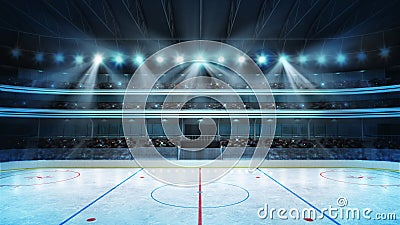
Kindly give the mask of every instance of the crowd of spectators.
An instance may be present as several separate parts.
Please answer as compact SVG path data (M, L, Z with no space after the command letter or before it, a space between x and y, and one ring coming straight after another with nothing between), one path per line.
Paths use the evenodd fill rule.
M157 147L176 147L173 143L165 137L156 137L149 139L127 139L123 137L115 137L109 138L105 137L87 138L82 137L80 138L48 137L50 138L40 138L37 143L30 146L30 147L49 148L126 148L128 147L127 143L134 143L144 147L154 146ZM271 140L265 140L264 144L270 145L273 148L363 148L365 145L362 140L353 138L320 138L316 139L294 138L284 138L278 137ZM219 140L214 140L212 147L222 147L256 147L259 141L257 138L244 138L240 137L230 139L221 137ZM379 149L386 148L400 149L400 142L389 141L382 139L375 139L372 146ZM27 139L22 138L13 139L13 146L9 146L12 148L27 148L28 143Z
M43 88L66 89L125 89L128 83L119 81L115 82L102 82L89 84L80 82L67 82L43 81L11 78L1 83L10 85L32 87ZM318 89L333 89L356 88L384 86L400 84L400 80L385 78L379 79L375 78L370 80L339 80L316 83L311 82L310 85L298 86L295 88L300 89L309 89L311 87ZM157 82L153 88L156 89L171 89L175 88L182 89L194 88L190 85L171 82ZM220 89L225 87L216 82L211 82L202 84L197 83L195 88L211 89ZM268 85L273 89L291 89L293 88L291 84L286 82L272 82ZM229 84L232 88L239 89L246 89L250 87L243 83L237 83L235 84Z
M39 148L125 148L129 147L127 146L125 138L47 138L43 139L40 139L38 145Z
M274 108L278 110L289 109L298 109L323 110L346 109L369 108L379 108L400 107L400 102L398 99L381 99L377 100L344 101L337 101L327 102L323 101L317 102L307 102L303 103L299 102L286 102L266 103L246 102L242 103L236 102L228 102L223 104L219 103L196 102L176 103L171 102L167 103L157 102L147 103L145 107L147 109L182 109L186 110L193 109L259 109L261 104L262 109L272 109ZM126 109L143 109L143 104L139 103L126 103L124 104L120 102L86 102L64 101L57 101L51 102L35 100L24 100L20 102L10 99L3 100L1 105L6 107L27 108L39 108L62 109L105 109L109 110L125 108Z
M176 147L170 140L165 137L156 137L149 139L145 139L117 137L96 137L92 138L82 137L74 137L68 138L64 137L34 138L30 138L26 137L22 138L10 138L2 142L3 147L19 149L32 147L47 148L126 148L128 147L127 143L139 143L140 146L147 147L151 146L160 147ZM376 138L368 138L363 141L363 140L355 138L343 138L339 137L321 138L305 139L307 138L289 138L277 137L272 140L265 140L265 143L273 148L365 148L363 147L381 149L400 149L400 142L396 137ZM222 137L212 143L214 147L226 146L235 147L256 147L259 141L257 138L244 138L240 137L230 139Z
M175 146L171 141L164 137L155 137L150 139L142 138L105 137L89 138L80 137L80 138L51 137L32 140L32 138L9 138L4 142L0 143L0 161L27 160L53 160L68 159L72 160L81 159L86 159L109 160L116 159L133 160L132 155L128 148L128 144L138 144L134 146L148 147L153 146L157 147L160 152L163 156L175 159L180 156L185 158L185 153L176 153L180 155L173 154ZM272 145L266 159L275 160L291 160L295 159L302 160L322 159L343 160L371 160L400 161L399 156L400 142L393 137L374 139L362 140L354 138L317 138L313 139L297 138L281 138L270 140L263 140L264 146ZM255 147L261 141L257 139L240 137L228 139L223 137L217 140L213 140L208 146L208 148L233 147ZM215 152L209 151L204 157L200 155L198 159L218 158L220 156L215 156ZM251 157L251 148L246 148L244 155L241 157ZM193 152L189 152L188 159L197 159L196 155L189 155ZM228 154L223 157L230 157L233 155Z
M400 149L400 140L393 138L379 138L374 141L374 147L378 149Z

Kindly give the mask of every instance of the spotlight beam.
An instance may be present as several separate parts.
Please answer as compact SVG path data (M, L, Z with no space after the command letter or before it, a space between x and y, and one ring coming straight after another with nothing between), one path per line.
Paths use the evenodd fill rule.
M282 62L283 68L288 79L292 88L295 90L300 89L315 89L314 85L296 69L288 62L286 60Z

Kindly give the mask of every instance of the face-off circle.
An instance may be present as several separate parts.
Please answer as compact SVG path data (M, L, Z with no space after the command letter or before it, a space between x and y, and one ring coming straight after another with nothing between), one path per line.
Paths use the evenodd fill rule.
M45 171L34 171L30 172L14 173L10 175L6 174L0 177L0 187L4 186L5 187L9 186L13 187L28 186L35 186L65 182L79 177L80 173L75 171L67 170L47 170Z
M227 183L213 182L215 183L208 184L204 186L201 193L207 201L203 202L202 208L222 208L240 204L248 199L250 195L248 190L240 186L233 184ZM153 200L161 204L173 207L182 208L198 208L197 202L198 198L198 191L196 187L178 187L171 185L164 185L155 189L151 192L151 196ZM230 194L229 198L221 197L221 188L223 188L224 192ZM177 194L183 198L170 197Z
M379 186L383 187L394 186L400 187L400 177L386 173L380 172L369 171L347 170L331 170L325 171L320 173L320 177L337 182L349 184L369 186ZM386 181L385 178L389 178Z
M192 164L182 161L172 161L164 158L152 144L147 128L147 119L154 118L164 118L162 123L165 135L176 145L186 139L179 127L179 118L184 115L188 118L204 118L207 129L203 129L198 140L205 140L206 135L215 135L212 131L216 130L216 123L213 119L214 114L207 115L207 110L199 110L198 114L191 114L181 108L156 110L145 110L148 99L160 78L171 69L184 64L191 64L207 67L218 66L228 69L246 83L246 90L251 91L259 105L252 115L260 124L260 130L259 141L249 162L248 166L252 171L259 166L267 155L275 133L275 102L268 82L260 69L254 61L242 51L230 45L213 41L198 41L184 42L167 47L150 56L135 72L128 84L123 104L122 115L124 134L127 140L127 144L136 162L149 174L159 180L169 184L190 186L198 184L196 176L177 180L175 176L171 176L161 171L154 169L154 161L157 161L157 167L177 167L190 169L195 167L204 166L204 164ZM230 139L235 139L239 136L248 137L250 129L248 112L244 109L230 108L228 106L223 110L229 115L224 118L229 118L231 125ZM206 183L218 179L236 165L244 153L245 147L233 147L228 145L224 150L223 154L228 156L229 160L224 162L225 169L213 174L208 175L202 181ZM175 88L167 93L164 103L173 103L181 106L191 98L198 97L193 89ZM213 99L223 104L227 103L223 96L228 96L242 102L240 95L227 84L211 88L214 94L202 95ZM195 74L175 85L183 87L189 82L201 82L202 77ZM202 143L192 141L190 146L194 146L193 151L198 151L204 149L208 146L206 142ZM218 167L221 161L216 159L208 162L207 166ZM131 94L129 90L140 90L140 94ZM213 77L218 83L223 84L223 80ZM210 113L217 110L209 110ZM198 54L202 55L200 60ZM220 60L222 56L225 60ZM215 129L211 129L212 125Z

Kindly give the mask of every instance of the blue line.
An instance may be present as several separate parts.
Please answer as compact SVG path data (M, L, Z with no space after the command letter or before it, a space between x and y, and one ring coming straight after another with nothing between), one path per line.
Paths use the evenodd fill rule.
M93 201L77 212L59 224L62 225L66 223L73 218L88 208L102 198L114 190L127 181L138 173L142 170L144 169L142 168L140 169L118 184L102 195L97 198Z
M324 213L316 207L297 194L282 184L278 181L273 178L260 169L258 168L257 168L259 171L282 187L294 195L307 204L326 217L333 222L338 225L340 225L341 224L329 216Z

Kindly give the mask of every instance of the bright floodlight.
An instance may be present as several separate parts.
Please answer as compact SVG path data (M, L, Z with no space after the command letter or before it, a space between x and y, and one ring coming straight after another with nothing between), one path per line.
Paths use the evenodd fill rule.
M182 63L184 60L185 59L181 56L177 56L175 60L177 64L178 63Z
M144 62L144 58L140 55L137 55L134 60L136 64L140 64Z
M325 55L320 55L319 57L318 55L317 62L322 65L323 64L325 64L326 60L326 59Z
M74 63L78 65L83 63L83 56L79 55L76 55L74 59Z
M298 57L298 61L302 64L306 63L308 60L307 56L303 55L301 55Z
M345 55L340 53L341 54L338 54L336 59L337 63L341 64L345 64L346 60L346 56Z
M263 55L261 56L259 56L257 60L258 64L263 65L261 64L266 64L267 60L267 57Z
M245 58L244 56L240 56L239 58L238 56L238 62L240 63L244 63L246 59Z
M281 55L279 58L279 62L282 63L284 63L288 61L288 57L285 55Z
M221 57L217 57L219 58L217 59L219 63L223 63L225 60L226 59L222 56L219 56Z
M120 65L123 64L124 60L121 54L117 54L114 58L113 61L114 61L116 65Z
M164 58L160 56L159 55L156 59L156 60L158 63L162 63L164 60Z
M93 59L94 64L98 65L102 63L103 61L103 56L99 54L96 54Z

